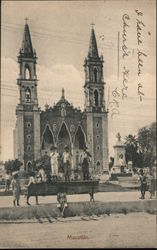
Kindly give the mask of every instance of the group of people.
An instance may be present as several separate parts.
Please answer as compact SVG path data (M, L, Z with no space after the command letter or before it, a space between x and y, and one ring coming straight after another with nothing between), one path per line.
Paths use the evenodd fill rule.
M57 147L53 146L51 148L50 159L51 157L51 174L54 180L58 178L58 176L63 176L65 180L66 181L70 181L71 173L71 159L72 155L69 150L69 147L67 146L64 147L64 151L62 155L59 155L58 151L57 153ZM89 178L89 167L91 156L89 152L87 151L87 147L85 147L83 152L81 155L80 160L80 164L83 176L83 180L88 180Z
M150 195L150 199L153 199L151 198L155 197L156 184L156 167L153 167L150 171L146 170L140 169L139 174L139 180L141 185L140 186L141 195L140 199L145 199L145 195L146 191L149 191Z

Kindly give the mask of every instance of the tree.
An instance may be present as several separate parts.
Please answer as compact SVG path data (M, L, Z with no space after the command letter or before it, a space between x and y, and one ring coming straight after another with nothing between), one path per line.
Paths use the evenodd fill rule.
M15 171L19 171L21 166L22 166L22 163L17 159L13 160L9 160L4 163L6 171L12 172L11 173Z
M156 158L156 123L152 123L151 125L146 127L146 126L140 129L139 128L138 134L137 136L129 134L129 135L125 137L126 153L126 161L128 164L128 161L132 161L133 165L133 168L138 167L142 168L143 167L151 167L154 165Z
M132 164L133 168L137 167L139 163L138 158L139 157L138 152L138 141L137 136L129 134L129 135L125 137L126 152L125 155L126 159L126 163L128 163L128 161L132 161Z
M156 123L154 122L148 127L146 127L146 126L140 129L139 128L138 135L139 149L141 153L143 156L143 167L150 167L150 168L154 165L156 158Z

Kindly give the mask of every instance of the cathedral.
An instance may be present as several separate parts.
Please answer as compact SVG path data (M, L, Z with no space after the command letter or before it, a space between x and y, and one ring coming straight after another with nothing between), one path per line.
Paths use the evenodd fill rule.
M41 110L39 106L37 92L38 86L38 82L36 69L37 59L36 51L33 48L28 24L26 23L24 28L24 32L22 44L18 57L19 69L19 76L17 80L17 84L19 89L19 102L16 108L16 125L14 131L14 157L19 159L23 164L23 170L27 172L31 170L34 161L39 159L45 154L50 154L50 149L52 145L56 146L59 153L62 153L65 145L68 145L72 155L72 169L76 168L78 163L79 157L85 146L87 146L89 151L92 156L90 166L90 171L94 174L102 173L103 170L108 170L108 111L105 106L104 87L105 83L103 77L103 56L99 56L94 28L92 25L89 47L88 54L84 61L84 70L85 74L84 91L85 107L83 111L75 107L66 100L64 88L62 90L60 99L52 108L45 104L45 110Z

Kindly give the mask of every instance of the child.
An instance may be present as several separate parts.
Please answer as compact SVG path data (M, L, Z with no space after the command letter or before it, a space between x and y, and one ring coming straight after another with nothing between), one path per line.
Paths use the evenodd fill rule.
M13 176L12 184L11 182L13 193L13 203L15 207L16 205L16 200L17 202L17 206L19 206L20 194L21 190L20 183L18 176L18 174L19 173L15 172L11 175Z
M57 194L57 200L59 204L58 203L57 207L60 208L62 216L64 216L64 212L65 208L69 205L67 205L67 201L66 192L62 186L61 188L60 186L59 191Z

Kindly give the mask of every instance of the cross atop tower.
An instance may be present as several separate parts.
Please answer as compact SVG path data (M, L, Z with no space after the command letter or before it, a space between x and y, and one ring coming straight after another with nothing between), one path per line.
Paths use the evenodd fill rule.
M27 21L30 20L26 17L25 20L27 25Z
M92 30L95 24L92 22L91 24Z
M62 99L64 99L64 88L62 88Z

